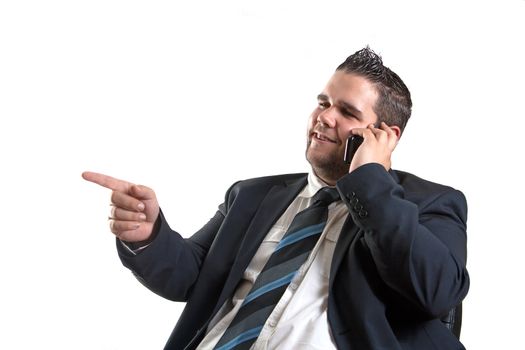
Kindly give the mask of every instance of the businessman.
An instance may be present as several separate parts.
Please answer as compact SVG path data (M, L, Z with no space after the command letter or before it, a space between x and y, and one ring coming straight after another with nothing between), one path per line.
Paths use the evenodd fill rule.
M389 349L463 349L462 344L440 319L464 299L470 286L466 265L466 227L467 205L462 193L452 188L424 180L408 173L391 169L391 156L411 114L410 92L398 75L383 65L382 58L367 47L349 56L335 71L317 98L317 104L308 121L306 157L311 166L309 173L261 177L237 182L226 192L225 199L209 222L187 240L170 228L151 189L90 171L83 173L84 179L111 189L110 231L117 236L117 250L122 261L147 288L168 299L187 303L166 345L166 349ZM351 134L364 138L349 164L343 161L346 141Z

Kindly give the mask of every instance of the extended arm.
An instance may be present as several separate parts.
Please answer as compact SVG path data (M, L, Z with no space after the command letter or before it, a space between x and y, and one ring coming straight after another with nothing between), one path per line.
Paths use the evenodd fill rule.
M112 190L111 201L111 211L109 219L110 230L117 238L117 246L121 260L125 266L132 270L138 279L151 290L168 299L180 301L186 300L199 274L201 265L226 213L226 205L221 205L213 218L200 230L190 238L185 239L178 233L170 229L168 224L161 212L154 191L147 187L138 185L102 174L85 171L82 175L84 179ZM137 254L133 254L129 249L124 246L123 242L129 246L147 246ZM230 197L228 191L226 198Z

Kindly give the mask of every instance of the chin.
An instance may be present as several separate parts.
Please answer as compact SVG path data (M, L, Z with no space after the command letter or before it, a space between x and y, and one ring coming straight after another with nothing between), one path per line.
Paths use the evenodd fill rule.
M332 155L330 156L317 154L309 149L307 149L306 154L306 158L312 167L316 175L329 184L335 184L336 181L349 172L349 168L350 166L343 161L343 155Z

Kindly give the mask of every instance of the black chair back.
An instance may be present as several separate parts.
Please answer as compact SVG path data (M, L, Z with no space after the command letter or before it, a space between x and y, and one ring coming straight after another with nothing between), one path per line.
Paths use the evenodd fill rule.
M460 337L462 317L462 304L459 304L454 308L450 310L448 314L441 318L441 320L452 333L459 339Z

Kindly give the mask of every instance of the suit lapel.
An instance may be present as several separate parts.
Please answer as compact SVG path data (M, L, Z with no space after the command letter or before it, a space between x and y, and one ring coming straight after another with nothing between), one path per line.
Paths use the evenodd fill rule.
M284 212L304 187L306 183L306 179L301 181L297 181L287 186L274 186L269 192L262 202L247 231L244 240L241 245L238 256L238 260L242 265L243 272L255 254L260 244L271 228Z
M244 236L243 242L241 244L236 258L222 292L213 315L217 310L224 303L225 299L233 294L233 290L237 285L260 245L260 244L271 228L307 183L307 177L278 185L273 186L262 201Z

